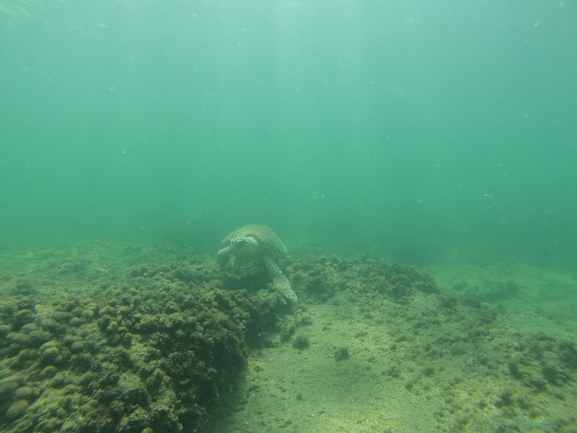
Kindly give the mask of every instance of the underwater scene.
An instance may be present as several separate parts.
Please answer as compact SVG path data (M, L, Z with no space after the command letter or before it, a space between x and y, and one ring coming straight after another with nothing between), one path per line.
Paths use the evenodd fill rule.
M0 433L67 432L71 433L458 432L577 433L577 24L577 2L374 0L0 0Z

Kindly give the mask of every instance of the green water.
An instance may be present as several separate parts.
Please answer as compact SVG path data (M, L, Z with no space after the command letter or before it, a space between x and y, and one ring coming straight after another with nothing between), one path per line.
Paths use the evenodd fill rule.
M274 228L294 253L372 254L417 264L462 254L520 258L535 262L571 267L577 254L577 2L429 1L167 1L160 0L76 1L0 0L0 241L5 242L49 242L101 238L169 240L193 250L214 252L224 234L246 223L264 223Z

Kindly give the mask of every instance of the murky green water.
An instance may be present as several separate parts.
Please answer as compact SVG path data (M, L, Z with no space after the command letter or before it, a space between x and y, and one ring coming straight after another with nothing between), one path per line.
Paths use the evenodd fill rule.
M0 0L0 426L8 431L118 431L178 431L205 426L206 431L353 431L573 431L576 422L572 409L577 365L575 312L577 294L577 2L507 2L328 0L291 1L77 0ZM279 235L293 257L277 259L300 300L294 306L276 298L266 267L236 270L217 268L214 258L226 234L246 224L267 224ZM214 333L223 323L236 333L216 355L192 345L206 337L214 346ZM240 378L228 377L226 357L231 341L238 352ZM422 290L431 275L436 281L435 291ZM167 376L163 386L151 379Z
M422 264L456 251L472 254L515 256L571 266L577 251L577 102L576 2L478 3L316 1L312 2L113 1L91 2L1 0L0 53L0 209L1 239L38 241L102 237L186 239L187 248L213 251L214 240L245 223L268 223L303 252L369 253Z

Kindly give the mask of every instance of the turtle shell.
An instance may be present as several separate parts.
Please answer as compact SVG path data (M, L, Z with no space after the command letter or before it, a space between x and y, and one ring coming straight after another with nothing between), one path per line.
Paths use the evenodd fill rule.
M232 232L222 241L222 245L225 247L229 245L231 240L236 237L251 237L257 240L262 249L262 253L270 256L273 258L280 258L286 256L287 252L286 247L280 239L270 228L263 225L246 225Z

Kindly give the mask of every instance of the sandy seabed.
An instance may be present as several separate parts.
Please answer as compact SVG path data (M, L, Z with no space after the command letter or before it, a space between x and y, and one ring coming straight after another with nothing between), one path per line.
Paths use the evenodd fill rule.
M577 319L577 275L516 263L490 263L444 264L422 269L373 258L289 257L280 263L300 300L293 306L270 288L267 273L259 262L220 272L212 256L186 256L162 245L91 241L56 247L3 245L0 251L0 431L5 432L244 432L577 432Z

